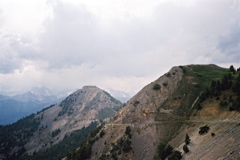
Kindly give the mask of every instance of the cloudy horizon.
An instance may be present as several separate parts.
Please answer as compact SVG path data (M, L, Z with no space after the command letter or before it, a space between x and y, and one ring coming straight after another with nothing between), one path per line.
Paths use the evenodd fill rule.
M233 64L235 68L240 67L240 1L236 0L136 0L129 1L105 0L100 1L94 0L85 1L81 0L24 0L20 1L14 0L5 1L0 0L0 91L11 92L27 91L36 86L44 86L53 90L72 90L81 88L86 85L94 85L108 91L120 91L132 95L136 94L140 89L166 72L173 66L192 64L215 64L225 68Z

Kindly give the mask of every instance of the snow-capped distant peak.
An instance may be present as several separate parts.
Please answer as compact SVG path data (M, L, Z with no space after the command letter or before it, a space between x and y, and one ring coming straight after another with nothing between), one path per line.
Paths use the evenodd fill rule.
M38 96L55 96L51 90L45 87L35 87L31 89L30 92L35 95Z

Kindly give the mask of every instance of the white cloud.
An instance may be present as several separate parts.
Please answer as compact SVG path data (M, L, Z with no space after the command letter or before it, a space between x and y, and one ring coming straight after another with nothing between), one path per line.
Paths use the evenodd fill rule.
M33 0L35 1L28 0L20 1L14 0L10 0L6 1L2 0L0 2L0 7L2 11L2 17L3 15L4 26L1 27L1 31L3 29L14 34L24 34L30 36L33 38L43 29L42 27L42 23L46 17L48 17L50 13L50 9L48 7L46 1L48 0Z
M145 85L169 70L172 66L197 63L215 63L223 65L233 64L240 65L239 59L240 43L239 37L240 23L239 10L240 2L232 0L170 0L140 0L130 1L104 0L100 1L94 0L87 1L83 0L57 0L17 1L12 0L8 2L0 1L0 62L0 82L7 88L15 87L25 89L35 85L42 85L52 88L75 89L87 84L95 85L107 89L119 90L133 94ZM19 81L15 83L15 79Z

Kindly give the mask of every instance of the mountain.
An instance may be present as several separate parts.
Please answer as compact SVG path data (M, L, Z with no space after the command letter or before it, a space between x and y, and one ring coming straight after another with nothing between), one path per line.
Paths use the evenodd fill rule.
M28 159L30 155L36 155L36 152L50 148L59 144L62 140L66 140L67 137L71 136L75 137L71 134L79 133L80 130L86 130L86 127L91 126L97 126L92 122L101 122L112 116L121 106L121 102L112 97L111 95L104 91L94 86L86 86L70 95L66 98L59 104L49 106L37 114L33 114L27 117L20 120L14 124L0 127L0 146L4 146L0 148L0 159L20 159L22 156L22 159ZM87 134L85 133L85 138L87 138ZM66 151L61 154L65 154Z
M240 159L239 151L240 141L238 137L240 130L240 70L236 71L232 66L228 69L212 65L194 65L178 66L174 67L168 72L154 81L147 85L121 107L121 103L106 92L94 86L86 86L70 95L59 104L49 106L37 114L33 114L11 125L4 126L0 126L0 159L26 159L30 160L43 159L59 159L72 160L79 159L84 160L88 159L95 160L116 159L127 160L152 159L185 160L192 159L197 160L204 159ZM102 124L97 126L96 122Z
M127 102L125 106L122 108L113 116L112 121L104 125L99 132L76 150L67 155L66 159L93 159L91 160L116 159L127 160L131 159L135 160L144 159L148 160L153 159L166 159L170 160L187 159L239 159L239 149L240 141L238 137L240 129L239 125L240 113L240 72L219 67L215 65L189 65L182 66L174 67L168 72L153 82L146 86ZM88 155L82 150L90 147L90 151Z
M122 102L123 103L127 102L131 97L130 94L122 91L117 90L109 89L109 93L111 93L111 95L112 95Z
M1 109L0 116L0 125L4 125L12 123L25 116L28 115L34 111L35 107L35 106L25 103L9 98L3 99L1 97L0 104L0 111Z
M0 94L0 101L3 100L10 99L10 97L3 95Z
M35 87L33 88L29 91L25 93L21 94L20 94L13 96L13 99L23 102L28 102L35 101L47 103L51 102L54 103L52 102L57 102L58 98L56 97L52 91L44 87Z
M31 113L35 113L52 104L59 102L62 98L63 97L58 97L54 95L54 93L50 90L44 87L36 87L25 93L16 95L11 97L9 96L0 95L0 111L1 109L0 116L0 124L3 125L10 124L17 121L19 119L31 114Z

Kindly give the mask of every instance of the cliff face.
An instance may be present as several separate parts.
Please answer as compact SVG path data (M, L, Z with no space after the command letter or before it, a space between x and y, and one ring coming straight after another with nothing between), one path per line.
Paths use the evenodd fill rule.
M215 65L190 65L186 66L174 67L168 72L155 81L149 84L145 87L131 99L114 116L112 122L105 125L104 129L105 135L94 143L92 150L92 155L91 159L104 159L104 157L126 160L129 159L140 160L159 159L157 148L160 143L168 143L175 149L182 152L183 159L232 159L240 157L238 147L240 140L237 139L237 134L239 130L239 121L240 116L239 111L229 111L229 106L222 108L220 105L222 101L231 95L233 99L237 99L237 95L233 92L231 88L223 90L219 95L212 94L203 100L203 95L211 93L206 92L206 88L210 86L213 81L223 83L222 77L230 73L227 69L221 68ZM189 134L191 141L188 147L191 152L184 153L183 148L186 132ZM206 125L210 128L207 134L199 135L199 128ZM234 75L231 84L235 83L235 79L238 75ZM235 104L229 101L230 106ZM130 128L130 134L126 131ZM220 152L223 147L224 151Z

